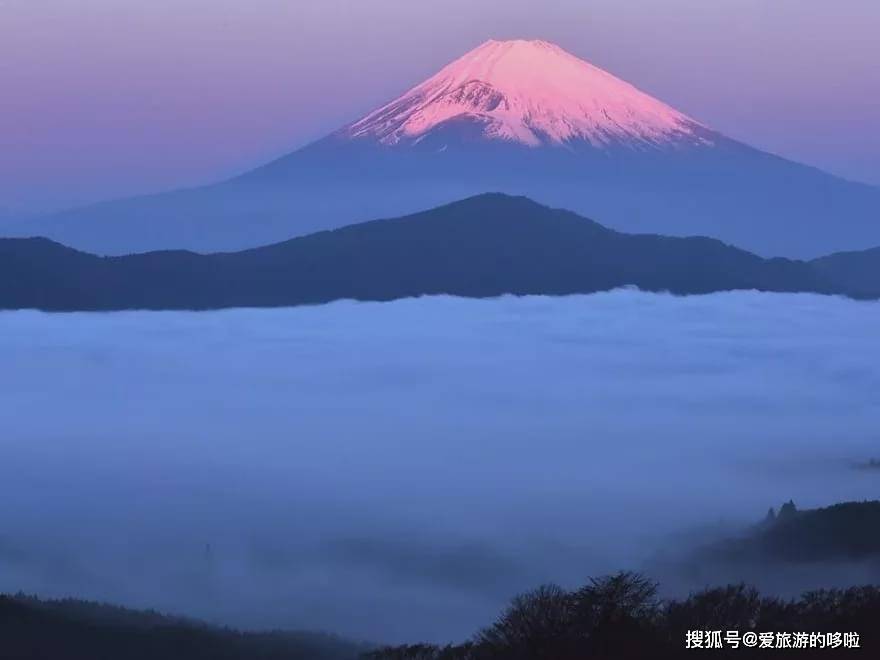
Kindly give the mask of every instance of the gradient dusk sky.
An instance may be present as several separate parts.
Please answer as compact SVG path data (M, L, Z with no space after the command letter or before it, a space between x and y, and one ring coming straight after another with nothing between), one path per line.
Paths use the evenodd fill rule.
M297 148L389 100L488 38L538 38L552 41L736 139L853 179L880 184L880 4L877 0L563 0L446 0L437 3L389 0L0 0L0 209L45 210L88 201L209 182L233 174Z

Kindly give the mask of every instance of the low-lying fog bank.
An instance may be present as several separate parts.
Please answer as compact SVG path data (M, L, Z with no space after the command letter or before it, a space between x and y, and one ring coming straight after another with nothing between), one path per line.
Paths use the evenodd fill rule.
M852 467L876 457L880 409L880 304L809 295L734 293L684 298L619 291L588 296L486 300L436 298L369 304L346 302L311 308L185 313L45 314L33 312L0 313L0 590L75 596L167 610L252 628L326 629L350 636L390 642L462 639L494 617L512 594L548 581L574 586L593 575L642 566L659 552L678 550L691 529L749 523L790 497L803 508L877 496L880 472Z

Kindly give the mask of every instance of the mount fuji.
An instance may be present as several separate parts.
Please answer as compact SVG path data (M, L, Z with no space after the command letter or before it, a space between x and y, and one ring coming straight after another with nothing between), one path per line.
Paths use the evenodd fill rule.
M338 136L344 139L368 139L390 147L412 147L424 142L440 148L467 135L531 147L555 146L569 148L583 147L604 148L614 145L632 148L664 147L677 143L698 145L704 140L700 124L609 74L571 55L557 46L543 41L489 41L448 66L398 99L342 130Z
M544 204L567 208L623 232L710 236L766 256L805 258L880 245L880 188L854 183L761 151L731 139L623 81L546 41L487 41L393 101L320 140L275 161L230 180L210 186L104 203L30 220L5 230L6 235L41 235L90 252L112 255L178 247L200 252L239 250L373 218L401 215L488 191L529 196Z

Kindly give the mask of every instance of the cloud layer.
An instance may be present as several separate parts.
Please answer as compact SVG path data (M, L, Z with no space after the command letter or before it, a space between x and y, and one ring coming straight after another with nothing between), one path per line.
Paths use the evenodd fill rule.
M685 298L619 291L588 296L477 301L443 297L372 304L345 302L310 308L185 313L47 314L28 312L0 313L0 454L0 521L0 589L97 598L180 612L247 627L323 628L358 637L391 641L460 638L491 619L510 594L549 579L574 585L590 574L640 565L676 533L709 523L750 521L790 497L803 507L876 496L876 474L850 466L874 455L880 411L880 344L875 340L879 305L820 296L735 293Z

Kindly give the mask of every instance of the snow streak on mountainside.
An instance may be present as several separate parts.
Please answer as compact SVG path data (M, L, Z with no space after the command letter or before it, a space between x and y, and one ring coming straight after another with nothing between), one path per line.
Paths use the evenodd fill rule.
M478 125L480 137L492 140L502 140L534 147L549 145L570 145L585 141L595 148L615 144L636 148L705 143L706 129L694 120L646 94L627 83L548 42L515 40L511 41L489 41L447 66L434 76L385 106L340 131L340 136L352 138L372 138L387 146L416 144L434 131L465 123Z
M485 192L524 195L551 206L571 210L620 231L678 236L709 236L762 255L807 258L880 246L880 189L846 181L759 150L725 136L548 42L521 41L487 42L452 63L398 99L322 139L232 179L214 185L146 197L121 200L0 225L0 234L11 236L45 236L85 251L116 255L163 249L187 249L199 252L237 251L370 219L405 215Z

